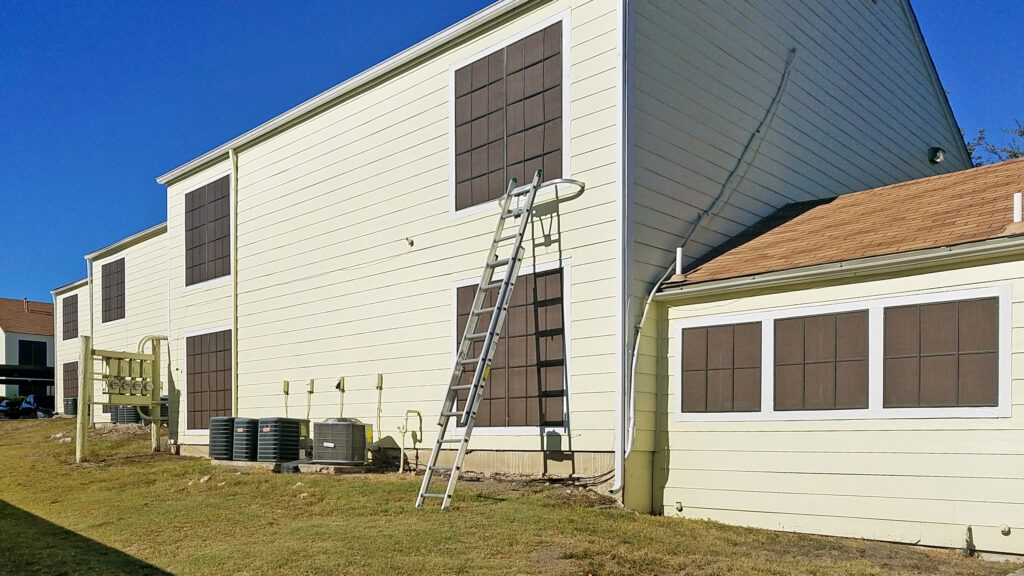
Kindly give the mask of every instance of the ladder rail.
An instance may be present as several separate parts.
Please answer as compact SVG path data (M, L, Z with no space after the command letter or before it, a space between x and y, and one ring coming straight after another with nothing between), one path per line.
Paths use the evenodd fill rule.
M466 369L462 361L466 359L470 349L475 342L470 336L474 334L480 319L471 314L467 321L455 359L449 386L457 385ZM485 265L481 280L477 287L470 310L475 311L481 309L485 293L482 287L493 282L493 268ZM495 260L500 238L504 228L504 220L499 218L499 222L497 226L485 261L489 263ZM500 204L502 213L507 211L512 198L511 193L516 183L514 177L509 183L505 194L502 198ZM446 397L445 408L442 412L448 408L447 404L452 398ZM443 415L437 424L442 425ZM486 350L485 346L482 350Z
M542 170L537 170L530 184L516 187L516 179L511 179L501 200L498 221L485 261L485 265L470 308L470 314L458 347L448 388L438 422L438 433L416 501L417 508L423 506L426 498L440 498L442 511L450 507L455 489L475 426L475 421L484 393L491 365L504 327L515 286L525 255L524 241L533 215L533 208L540 188L567 184L579 187L575 197L583 193L584 183L575 180L559 179L541 183ZM452 466L439 466L438 461L444 444L458 444ZM448 472L449 476L443 493L429 491L436 472ZM499 261L497 254L502 243L514 239L510 256ZM520 217L515 233L503 235L506 220ZM475 366L471 384L463 384L467 366ZM461 428L461 437L446 437L454 420L456 429ZM483 307L484 300L497 287L493 306ZM480 318L489 315L486 332L478 332ZM463 408L459 411L459 392L468 390ZM479 356L471 357L470 352L482 340ZM494 281L497 269L504 267L501 281ZM513 200L517 201L515 209L510 209Z
M541 172L538 169L522 208L528 216L521 218L510 258L510 266L506 267L506 272L496 301L503 304L492 317L483 349L484 353L480 357L472 388L470 388L466 411L461 419L460 424L465 427L471 414L475 417L476 410L469 411L470 405L481 392L480 380L488 375L489 367L507 316L508 305L523 261L523 242L538 189Z

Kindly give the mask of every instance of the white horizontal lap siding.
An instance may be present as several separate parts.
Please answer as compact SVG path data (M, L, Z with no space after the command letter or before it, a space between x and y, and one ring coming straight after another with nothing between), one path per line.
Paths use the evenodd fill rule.
M966 167L962 148L916 44L917 37L897 0L870 5L853 1L838 6L818 0L753 3L743 7L705 0L678 4L638 3L633 16L634 43L631 91L632 111L631 186L633 202L631 309L638 318L646 292L674 259L676 249L701 212L711 206L766 112L782 77L789 49L797 49L788 80L771 121L754 142L725 193L730 195L716 215L705 219L684 250L687 260L698 257L787 203L826 197ZM652 393L656 384L654 374L640 371L636 386L640 395ZM950 152L946 163L929 165L927 149L938 145ZM640 410L637 422L641 430L654 430L654 413ZM644 357L656 354L651 346L642 347Z
M230 277L217 278L207 282L185 287L185 232L184 225L186 193L226 175L230 175L230 163L225 160L171 184L167 190L167 202L168 228L164 257L167 270L167 284L165 288L168 300L164 313L165 331L169 339L168 344L171 380L178 397L176 428L179 434L179 441L184 444L206 444L207 432L187 430L186 349L187 335L223 330L232 324L232 289Z
M524 30L567 15L569 83L569 176L585 181L588 189L580 199L560 204L557 215L535 218L526 266L571 259L570 346L570 403L574 450L610 450L615 380L617 210L617 110L618 68L616 3L609 1L549 2L415 65L239 153L239 407L242 416L284 415L282 380L290 380L289 415L304 417L308 400L312 419L338 415L340 394L335 388L338 377L346 377L345 414L375 424L377 413L376 373L383 373L382 424L384 435L392 435L409 408L423 412L425 441L430 442L451 369L453 333L452 283L479 275L496 220L495 207L473 215L450 214L450 85L453 64L498 46ZM481 436L473 442L477 449L537 449L537 434L523 436ZM315 393L307 399L307 380L314 379Z
M965 526L972 525L977 548L1022 554L1024 465L1024 384L1020 371L1024 364L1024 286L1017 261L946 271L840 286L825 286L775 294L738 297L698 304L664 303L669 321L694 321L703 317L740 315L794 307L847 303L912 294L929 294L937 298L952 291L1010 287L1011 357L1010 417L995 418L925 418L774 421L684 422L673 418L679 401L678 335L671 329L665 332L665 398L658 409L666 411L668 426L658 443L670 447L661 456L656 480L665 514L678 514L675 503L682 502L682 515L771 528L902 541L941 546L962 546ZM1001 535L998 528L1005 523L1014 529L1010 536Z
M115 254L104 256L94 262L93 310L96 316L92 346L96 349L135 352L141 339L150 335L163 335L166 331L167 297L167 234L164 233L130 246ZM102 265L121 259L125 259L125 315L124 319L102 323ZM80 313L79 334L88 334L88 310L84 315ZM80 311L83 306L88 307L88 288L84 288L84 296L80 296ZM103 398L102 385L96 383L93 397L99 400ZM110 416L98 411L97 416L98 421L109 421ZM166 366L167 359L163 358L162 363Z
M55 409L59 412L64 413L63 404L64 399L63 388L64 383L63 374L63 364L77 361L80 353L80 341L78 337L67 340L63 339L63 298L77 294L78 302L78 336L89 335L89 307L88 288L87 284L81 287L56 295L54 315L54 371L55 393Z

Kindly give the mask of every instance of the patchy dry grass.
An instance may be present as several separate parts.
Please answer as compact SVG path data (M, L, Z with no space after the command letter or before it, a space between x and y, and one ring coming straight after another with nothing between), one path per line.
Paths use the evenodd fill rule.
M954 553L855 540L798 535L727 526L711 522L661 518L593 506L601 500L537 484L461 483L453 511L412 508L419 481L409 476L295 476L213 467L203 460L148 454L148 433L93 433L90 439L94 463L74 465L73 445L49 439L52 435L73 433L72 420L0 422L0 574L421 574L540 574L827 575L890 575L895 574L1004 575L1020 567L961 558Z

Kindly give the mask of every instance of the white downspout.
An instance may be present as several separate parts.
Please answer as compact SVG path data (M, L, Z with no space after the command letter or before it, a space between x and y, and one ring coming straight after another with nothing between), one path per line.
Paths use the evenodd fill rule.
M93 275L94 269L92 258L86 257L87 267L88 290L89 308L89 334L90 344L94 345L94 279ZM87 404L83 407L87 412L90 427L95 426L95 411L91 409L91 404ZM83 391L79 389L79 395L82 395ZM85 369L84 365L80 371ZM83 361L88 361L84 358ZM88 398L91 398L91 393Z
M232 200L231 220L231 268L230 272L232 280L232 327L231 372L232 394L232 415L236 417L239 415L238 403L238 296L237 245L238 238L237 229L237 217L238 195L237 189L238 177L238 160L235 148L230 148L228 152L231 166L231 175L230 192Z
M614 468L613 485L610 490L611 495L619 493L624 485L625 464L624 447L626 402L625 398L628 393L628 375L625 371L623 355L626 351L627 335L625 320L630 317L631 297L631 267L627 263L632 253L629 247L631 226L633 214L630 204L631 164L631 116L630 112L632 36L632 14L634 1L625 0L617 5L620 13L619 56L621 91L619 106L619 120L621 129L619 155L621 166L620 200L622 204L620 228L619 266L620 280L620 312L624 315L619 324L618 384L616 391L614 439Z

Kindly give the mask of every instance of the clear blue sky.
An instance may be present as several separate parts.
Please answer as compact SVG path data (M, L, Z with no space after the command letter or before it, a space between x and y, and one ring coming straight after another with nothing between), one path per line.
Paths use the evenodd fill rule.
M487 1L399 2L381 0L372 2L295 3L231 2L3 2L0 7L0 202L0 296L50 301L49 289L85 276L84 254L164 220L165 192L153 178L207 151L480 9ZM1024 79L1019 62L1024 50L1024 3L1011 0L913 0L921 25L961 126L970 135L983 126L994 136L1016 118L1024 119Z

